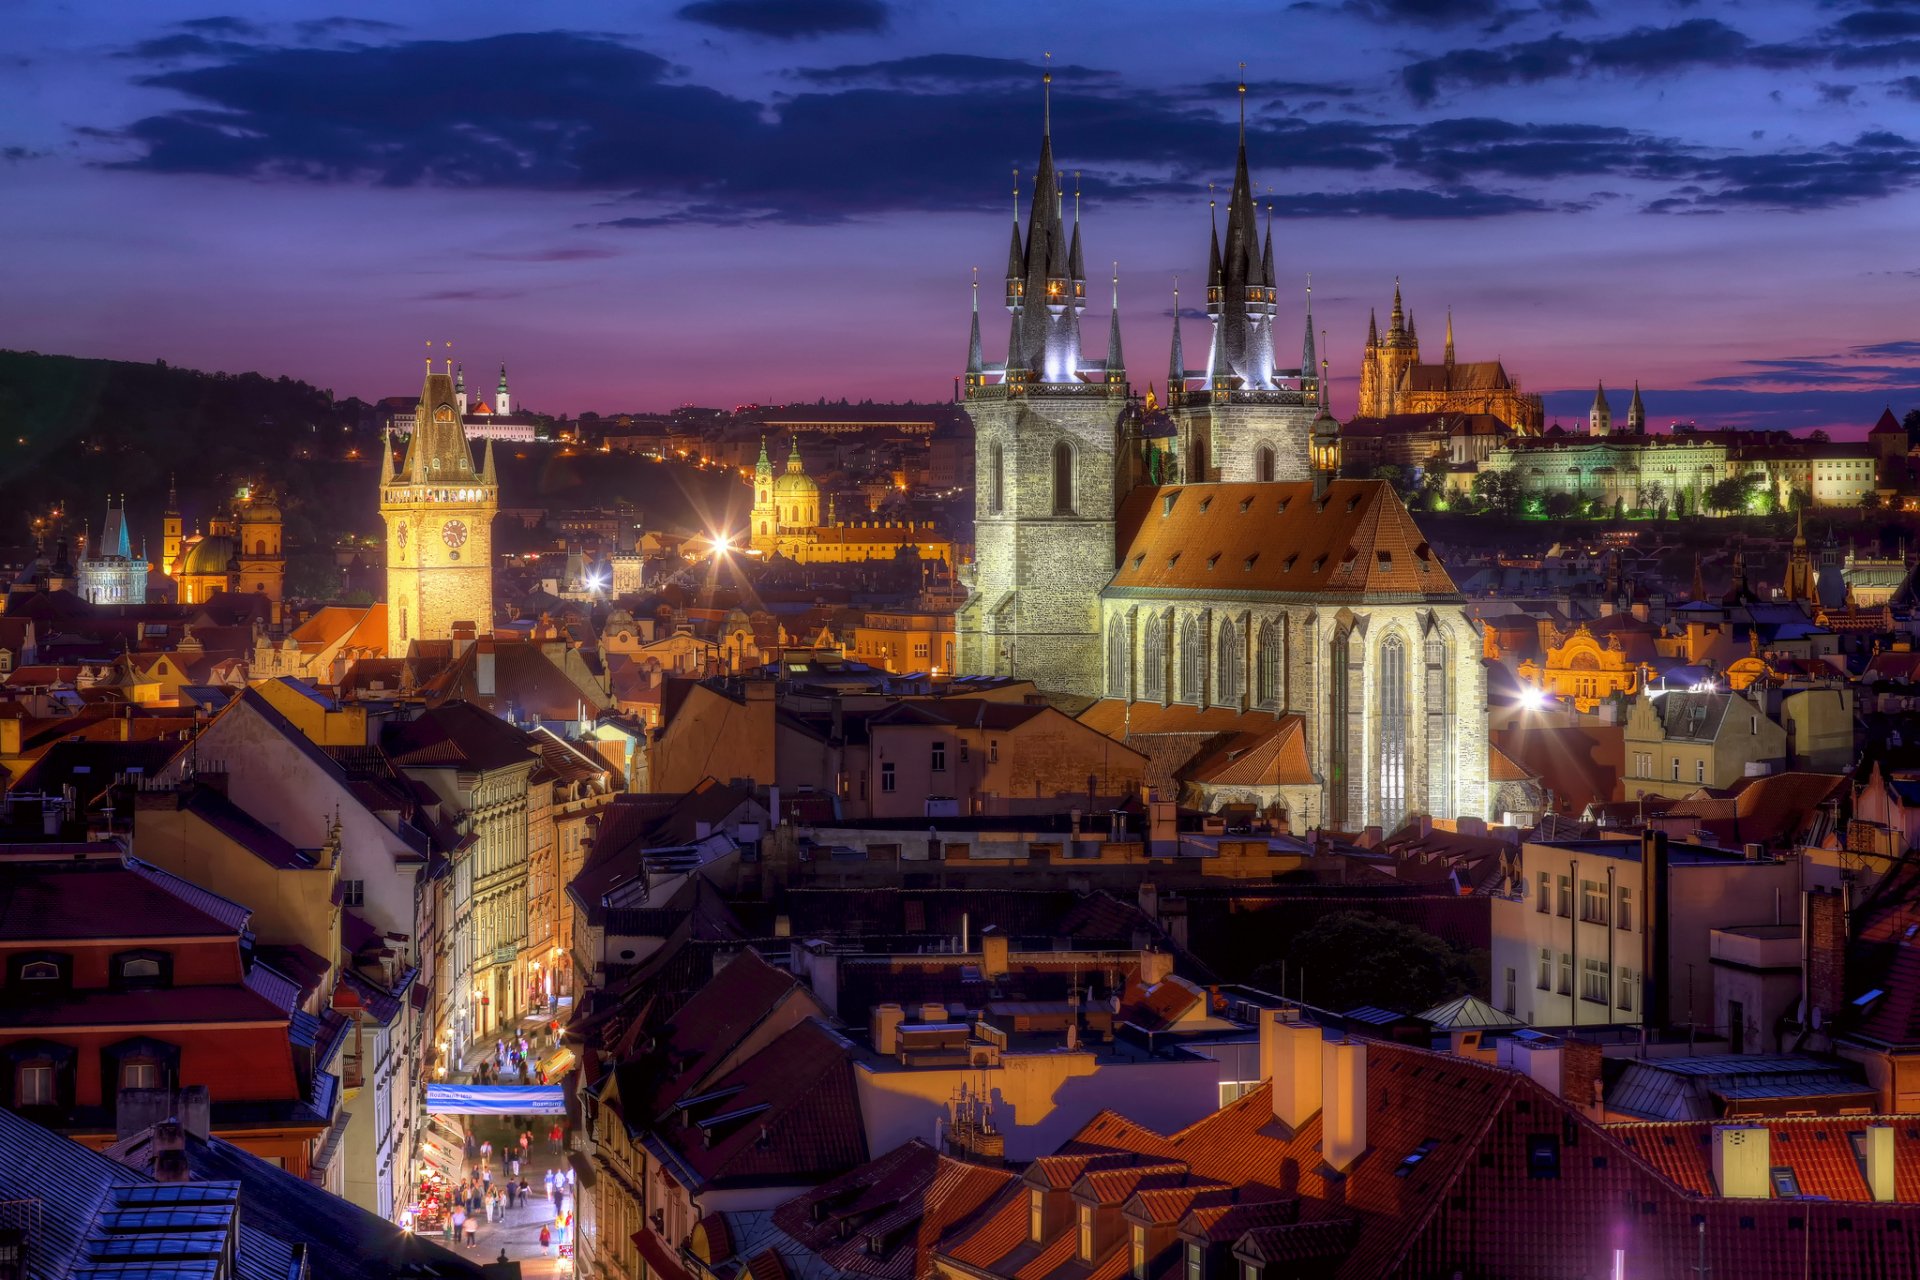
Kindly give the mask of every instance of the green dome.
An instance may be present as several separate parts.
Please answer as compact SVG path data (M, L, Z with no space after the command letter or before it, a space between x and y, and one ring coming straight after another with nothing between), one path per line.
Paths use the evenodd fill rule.
M183 576L203 576L224 575L229 572L229 565L236 557L236 546L232 538L224 536L207 536L200 539L185 551L178 573Z

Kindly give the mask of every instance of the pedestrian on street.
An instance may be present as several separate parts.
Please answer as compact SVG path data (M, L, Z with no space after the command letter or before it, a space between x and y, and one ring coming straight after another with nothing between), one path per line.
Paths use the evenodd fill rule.
M532 1137L531 1129L523 1129L519 1139L519 1144L522 1157L524 1158L529 1154Z
M550 1130L549 1137L550 1151L555 1154L561 1153L563 1137L563 1130L561 1124L555 1123Z
M552 1237L549 1227L543 1225L539 1235L540 1244L543 1257L549 1255Z
M464 1207L457 1206L453 1211L450 1220L453 1234L456 1240L462 1236L467 1216Z
M466 1245L467 1249L477 1249L477 1219L473 1216L469 1216L465 1223Z
M529 1185L524 1176L519 1183L519 1194L521 1202L525 1204L529 1202Z
M518 1178L521 1168L521 1160L519 1156L514 1156L510 1162L510 1171L513 1177Z
M490 1140L482 1142L480 1150L483 1162L490 1164L492 1152L492 1145Z
M505 1183L506 1206L510 1209L515 1207L517 1188L517 1183L510 1179Z
M490 1164L483 1167L482 1172L482 1178L483 1182L487 1187L491 1187L491 1178L492 1172Z
M556 1217L558 1217L561 1209L563 1194L562 1188L556 1184L551 1193L551 1198L554 1208Z

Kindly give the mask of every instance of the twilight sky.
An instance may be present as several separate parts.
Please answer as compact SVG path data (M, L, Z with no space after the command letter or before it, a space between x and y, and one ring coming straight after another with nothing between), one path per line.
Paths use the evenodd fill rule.
M1398 274L1434 360L1451 305L1462 359L1499 357L1562 418L1583 417L1595 383L1643 385L1653 422L1864 429L1884 404L1920 404L1920 0L1519 0L1156 0L704 0L331 4L0 1L0 242L8 246L0 346L292 375L363 398L413 391L424 341L452 339L471 376L507 360L527 406L554 413L845 396L944 398L963 362L970 267L997 297L1016 164L1030 181L1040 133L1039 63L1053 53L1055 153L1082 178L1089 275L1119 260L1125 342L1135 385L1164 381L1173 276L1203 284L1209 183L1231 177L1237 63L1245 61L1255 182L1271 189L1281 278L1314 276L1316 322L1330 331L1337 411L1347 414L1369 305L1385 310ZM1004 311L985 314L988 350L1004 346Z

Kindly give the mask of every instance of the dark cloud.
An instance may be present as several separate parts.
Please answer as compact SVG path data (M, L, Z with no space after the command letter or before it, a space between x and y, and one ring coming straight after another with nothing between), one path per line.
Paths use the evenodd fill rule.
M182 20L171 25L183 30L236 38L262 38L266 33L262 28L251 22L234 16L210 16L201 18Z
M1505 7L1496 0L1348 0L1343 6L1347 11L1381 23L1399 24L1411 22L1434 26L1444 26L1485 21L1502 15Z
M0 146L0 161L12 164L44 158L52 153L16 144L14 145Z
M1113 73L1071 64L1048 66L1024 60L965 54L930 54L824 68L799 68L792 73L806 81L823 85L859 85L905 87L930 86L1025 86L1030 93L1039 91L1044 71L1051 70L1056 82L1112 81L1118 78Z
M169 61L190 58L214 58L239 56L255 52L255 46L231 40L213 38L196 33L182 32L140 41L128 49L116 52L115 58L151 61Z
M1279 216L1291 218L1337 217L1374 217L1400 221L1459 220L1503 216L1520 213L1553 211L1563 207L1526 196L1461 187L1439 190L1399 188L1289 195L1278 197L1272 202Z
M549 31L460 41L421 40L327 48L246 48L215 63L150 73L141 83L186 95L186 106L137 120L110 138L136 152L121 168L266 179L612 193L619 199L603 225L628 228L685 225L819 224L899 211L1005 208L1014 164L1030 183L1037 129L1036 63L966 56L933 56L831 68L802 77L812 87L768 105L679 80L666 60L613 38ZM1819 208L1887 195L1916 185L1917 146L1897 134L1867 133L1847 144L1737 155L1625 128L1464 117L1414 124L1262 113L1247 124L1254 159L1285 157L1270 177L1296 186L1273 203L1287 217L1476 218L1575 207L1505 183L1546 184L1570 178L1643 181L1661 189L1637 193L1651 212L1698 213L1738 207ZM1052 95L1055 152L1094 202L1198 196L1231 176L1233 97L1199 90L1148 91L1078 67L1068 90ZM1300 173L1367 175L1382 189L1298 195ZM976 140L1002 140L999 157Z
M1822 102L1835 105L1844 105L1850 101L1858 90L1858 85L1842 84L1818 83L1816 87Z
M1894 96L1904 97L1911 100L1920 101L1920 75L1909 75L1892 82L1889 86L1889 93Z
M728 31L781 40L807 39L833 34L882 32L888 25L888 10L882 0L695 0L676 11L680 19Z
M305 39L316 39L348 33L375 35L403 30L399 24L381 20L352 17L329 17L325 18L299 21L294 24L295 31Z
M1600 73L1648 77L1696 66L1766 65L1777 66L1803 65L1820 57L1814 50L1781 45L1758 46L1745 35L1715 18L1694 18L1665 27L1642 26L1618 35L1582 41L1561 34L1492 48L1463 48L1411 63L1400 71L1403 85L1416 102L1430 103L1445 90L1495 87Z
M492 261L543 263L607 259L619 256L619 251L601 246L557 246L548 248L497 252L475 251L470 256L477 259Z
M1909 386L1920 380L1920 341L1898 340L1850 347L1839 353L1751 359L1739 362L1734 372L1701 380L1703 386L1720 387L1813 386L1893 389Z
M1843 36L1872 40L1903 37L1920 36L1920 11L1885 8L1875 8L1848 14L1835 24L1834 31Z
M523 291L476 288L437 290L416 296L411 300L430 302L470 301L496 301L525 296Z

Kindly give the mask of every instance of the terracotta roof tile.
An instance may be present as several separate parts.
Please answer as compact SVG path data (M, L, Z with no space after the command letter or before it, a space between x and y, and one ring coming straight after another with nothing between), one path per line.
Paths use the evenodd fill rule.
M1389 484L1376 480L1337 480L1319 500L1308 482L1137 487L1122 503L1117 518L1122 555L1109 590L1136 591L1259 592L1444 597L1457 596L1457 588Z

